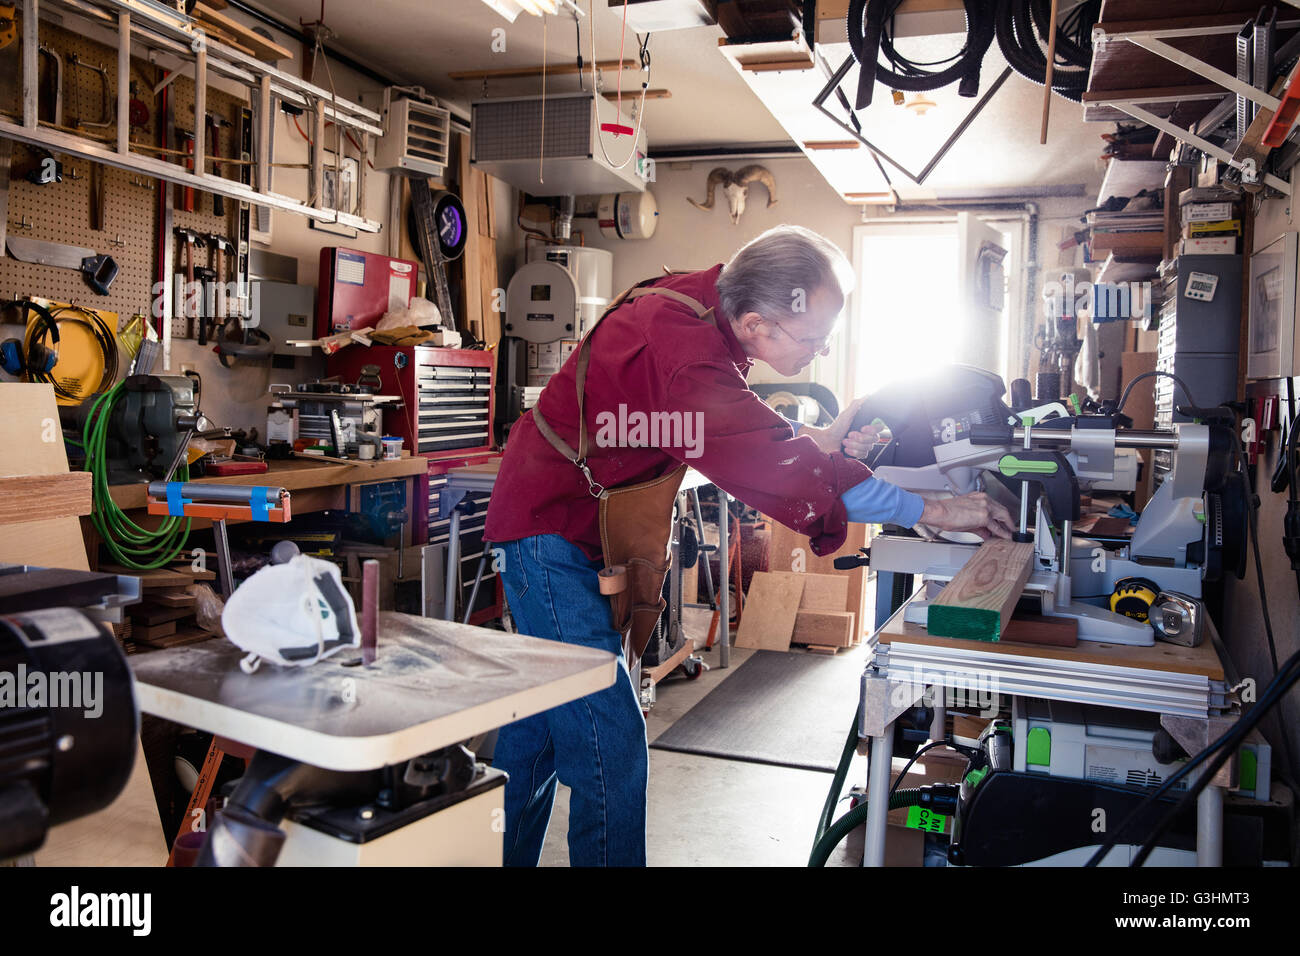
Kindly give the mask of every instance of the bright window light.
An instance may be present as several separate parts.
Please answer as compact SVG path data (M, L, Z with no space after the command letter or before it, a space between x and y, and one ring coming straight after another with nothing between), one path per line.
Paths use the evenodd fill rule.
M857 353L854 395L868 394L893 381L922 376L934 368L954 361L960 330L957 303L957 239L953 228L922 225L910 228L900 224L896 229L864 230L860 240L856 294L854 298L854 337Z

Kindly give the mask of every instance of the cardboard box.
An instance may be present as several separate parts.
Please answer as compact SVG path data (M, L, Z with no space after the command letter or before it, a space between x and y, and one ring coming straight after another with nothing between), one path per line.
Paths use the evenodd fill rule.
M887 819L885 857L885 867L921 867L923 863L926 830L907 825L911 808L903 808L889 812ZM913 766L899 786L899 790L942 783L959 784L967 761L929 760L930 757L943 751L935 750L925 756ZM940 822L930 818L932 825L938 825L932 832L941 832L951 836L953 824L953 816L945 816ZM897 775L891 775L891 785Z

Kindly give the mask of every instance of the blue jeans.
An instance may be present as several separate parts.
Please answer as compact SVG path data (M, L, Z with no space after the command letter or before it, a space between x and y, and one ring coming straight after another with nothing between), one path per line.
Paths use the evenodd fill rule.
M504 865L535 866L539 860L553 806L557 780L571 788L568 837L571 866L644 866L648 761L645 721L622 651L621 636L611 627L609 600L599 593L597 573L601 567L564 538L550 533L496 545L503 553L502 576L506 597L518 631L526 635L609 651L620 657L616 682L606 689L501 728L492 765L507 772Z

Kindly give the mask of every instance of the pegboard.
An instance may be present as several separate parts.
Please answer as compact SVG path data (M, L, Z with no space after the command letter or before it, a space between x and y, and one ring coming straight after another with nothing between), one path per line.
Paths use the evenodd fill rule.
M96 295L75 270L20 262L7 256L0 257L0 299L34 296L68 301L94 309L117 312L124 322L137 312L152 317L156 261L157 189L173 189L177 200L172 225L231 237L238 203L227 199L225 221L213 214L211 194L195 191L195 210L188 213L179 208L179 188L137 173L104 165L104 229L92 230L90 224L91 162L57 154L63 165L63 182L38 186L23 179L24 168L39 160L39 152L18 142L13 143L7 227L9 235L84 247L112 256L121 270L107 297ZM69 54L107 70L110 111L116 111L116 50L43 20L40 43L64 57L62 122L69 127L77 116L92 121L98 118L102 84L96 72L68 66ZM131 74L139 98L150 108L148 125L131 129L131 141L155 144L159 102L151 92L162 77L161 69L138 57L132 57ZM231 154L242 100L209 85L206 108L223 116L233 125L221 131L221 154ZM168 95L176 129L193 129L193 82L183 75L169 84ZM0 109L15 114L22 108L16 94L6 88ZM190 337L187 319L173 319L172 337ZM183 245L176 244L173 269L184 275ZM78 131L83 135L108 139L115 136L115 125L100 131ZM226 165L221 172L231 179L239 177L236 168ZM201 250L195 264L208 266L208 254ZM211 141L204 151L215 154ZM228 254L227 272L234 270Z

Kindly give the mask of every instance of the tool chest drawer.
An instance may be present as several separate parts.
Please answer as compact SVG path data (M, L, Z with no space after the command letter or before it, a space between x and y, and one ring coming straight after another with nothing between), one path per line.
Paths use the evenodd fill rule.
M492 447L493 386L496 368L491 351L419 346L358 346L347 347L329 359L329 371L347 384L379 376L381 394L399 396L402 406L384 411L384 434L401 437L406 448L415 454L431 458L448 458L475 452L490 452Z
M429 364L419 364L415 368L417 454L427 454L490 445L491 430L492 368Z

